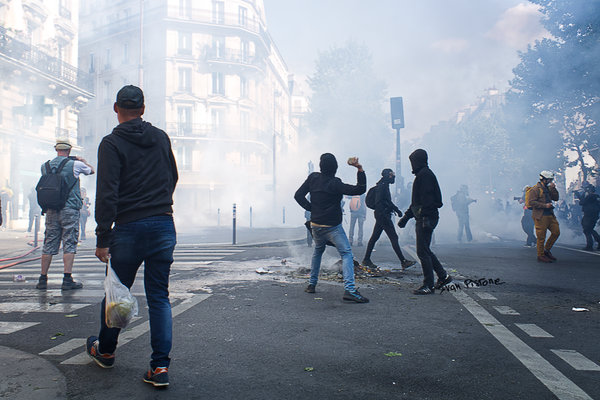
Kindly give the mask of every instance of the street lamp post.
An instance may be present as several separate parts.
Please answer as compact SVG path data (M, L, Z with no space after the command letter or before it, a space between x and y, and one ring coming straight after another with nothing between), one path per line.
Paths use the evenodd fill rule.
M273 169L272 174L272 180L273 202L273 208L274 212L277 208L276 199L276 187L277 183L276 174L277 158L276 154L277 148L277 142L276 119L276 109L277 103L276 99L282 94L277 90L275 89L273 93L273 125L272 152L272 164Z

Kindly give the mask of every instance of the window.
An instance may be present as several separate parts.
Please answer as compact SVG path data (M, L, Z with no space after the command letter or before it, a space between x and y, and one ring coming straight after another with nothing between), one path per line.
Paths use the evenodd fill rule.
M191 72L192 72L191 68L185 67L181 67L183 68L179 68L179 90L182 91L191 91Z
M239 8L238 21L239 25L245 27L247 26L247 9L244 7L240 6Z
M192 13L191 4L191 0L180 0L179 3L179 16L183 18L191 18Z
M179 106L178 109L178 127L177 136L188 136L192 134L192 108L188 106Z
M104 91L104 104L110 104L112 98L110 88L110 82L108 81L104 81L104 87L103 85Z
M111 50L112 49L108 48L105 53L106 54L105 63L105 70L109 70L111 67Z
M222 58L224 56L225 42L224 38L220 37L213 37L213 56L218 59L218 58Z
M215 94L219 94L223 95L225 94L224 83L224 78L223 73L219 72L213 72L212 75L212 93Z
M243 77L240 77L240 98L248 98L248 88L249 86L247 78Z
M95 58L94 53L90 53L89 56L89 73L94 73L95 71Z
M177 165L180 169L188 171L192 169L192 149L184 144L179 146L178 146L176 151L177 157Z
M222 1L215 1L213 4L213 23L218 24L224 24L224 2Z
M242 135L243 138L246 138L248 134L249 126L249 113L246 111L241 111L240 114L240 131Z
M127 64L128 62L129 55L128 48L128 43L124 43L123 46L123 53L122 64Z
M221 127L222 119L222 115L221 110L215 109L214 108L211 112L211 116L212 128L213 133L218 133Z
M178 50L179 54L190 54L192 53L191 44L191 36L192 36L190 32L179 32L179 43Z
M243 63L247 63L248 62L249 50L249 45L247 41L242 41L240 50L241 60L239 60Z

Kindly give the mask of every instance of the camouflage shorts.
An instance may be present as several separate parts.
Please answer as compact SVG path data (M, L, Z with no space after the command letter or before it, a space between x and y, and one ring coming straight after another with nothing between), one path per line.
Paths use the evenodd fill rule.
M80 211L69 208L65 208L59 211L47 210L45 217L45 222L46 226L44 242L42 254L47 254L54 255L58 254L61 240L63 244L63 253L76 253L79 234L79 223Z

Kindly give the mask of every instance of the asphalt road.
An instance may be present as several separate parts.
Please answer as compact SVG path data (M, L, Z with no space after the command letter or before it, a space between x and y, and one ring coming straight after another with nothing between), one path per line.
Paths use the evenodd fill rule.
M179 248L173 272L174 345L170 370L171 386L166 390L157 390L141 381L150 353L145 303L139 295L141 312L118 349L116 365L112 370L102 370L83 356L83 345L74 345L98 330L101 273L89 254L79 254L74 275L83 278L86 292L64 295L52 290L45 296L31 289L34 273L25 272L29 283L10 282L7 271L1 270L0 304L4 305L0 320L37 324L0 337L0 345L41 357L55 367L66 386L62 397L75 399L441 399L600 399L600 289L600 252L588 253L557 247L553 252L559 261L552 264L536 263L534 249L524 248L514 241L458 245L442 244L433 249L455 278L455 289L428 296L413 296L410 290L419 285L422 276L418 265L404 273L394 271L384 278L360 278L360 292L372 300L368 305L342 302L343 285L326 271L314 294L303 293L305 282L301 268L309 266L311 249L304 246ZM400 268L383 237L372 258L384 268ZM25 312L16 310L17 304L34 302L42 308ZM59 312L47 311L61 304L74 304L81 308ZM330 249L323 265L330 266L338 259ZM464 280L482 280L496 282L478 287ZM63 355L50 351L62 345L67 349ZM414 258L414 248L403 246L408 256ZM365 248L356 248L356 259L360 259ZM573 307L587 308L588 312L572 312ZM143 289L137 282L133 293L141 293ZM255 273L260 268L273 273Z

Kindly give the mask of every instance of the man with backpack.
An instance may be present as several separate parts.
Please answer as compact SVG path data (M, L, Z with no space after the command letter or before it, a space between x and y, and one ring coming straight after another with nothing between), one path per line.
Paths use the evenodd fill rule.
M356 246L359 247L363 246L363 226L366 218L366 214L367 210L365 204L365 194L358 196L360 195L351 196L349 202L350 216L351 214L350 220L349 237L350 245L353 246L354 244L353 237L354 239L354 232L357 221L358 223L358 240Z
M550 263L557 260L550 251L560 234L559 224L553 212L554 207L551 201L559 201L559 195L554 182L554 174L550 171L543 170L540 174L540 180L536 185L529 188L526 193L526 206L532 209L532 217L534 222L537 240L537 258L538 262ZM546 242L545 240L547 229L552 233Z
M36 188L39 204L45 217L46 227L41 259L41 273L36 288L42 290L47 289L48 276L47 275L53 256L58 253L61 242L63 246L64 275L61 288L63 290L79 289L83 287L83 283L74 281L71 274L78 242L80 211L82 204L79 176L95 174L93 167L82 158L69 156L72 147L68 139L58 139L55 146L57 157L41 165L42 176Z
M398 236L391 218L394 212L401 218L402 213L396 205L391 200L389 185L395 183L395 175L392 169L386 168L381 173L382 178L377 182L376 186L370 189L366 199L368 207L374 209L375 225L370 239L361 265L377 271L378 267L371 260L371 254L376 243L384 230L392 245L393 249L400 261L403 270L410 267L415 264L415 261L406 259L401 250Z

